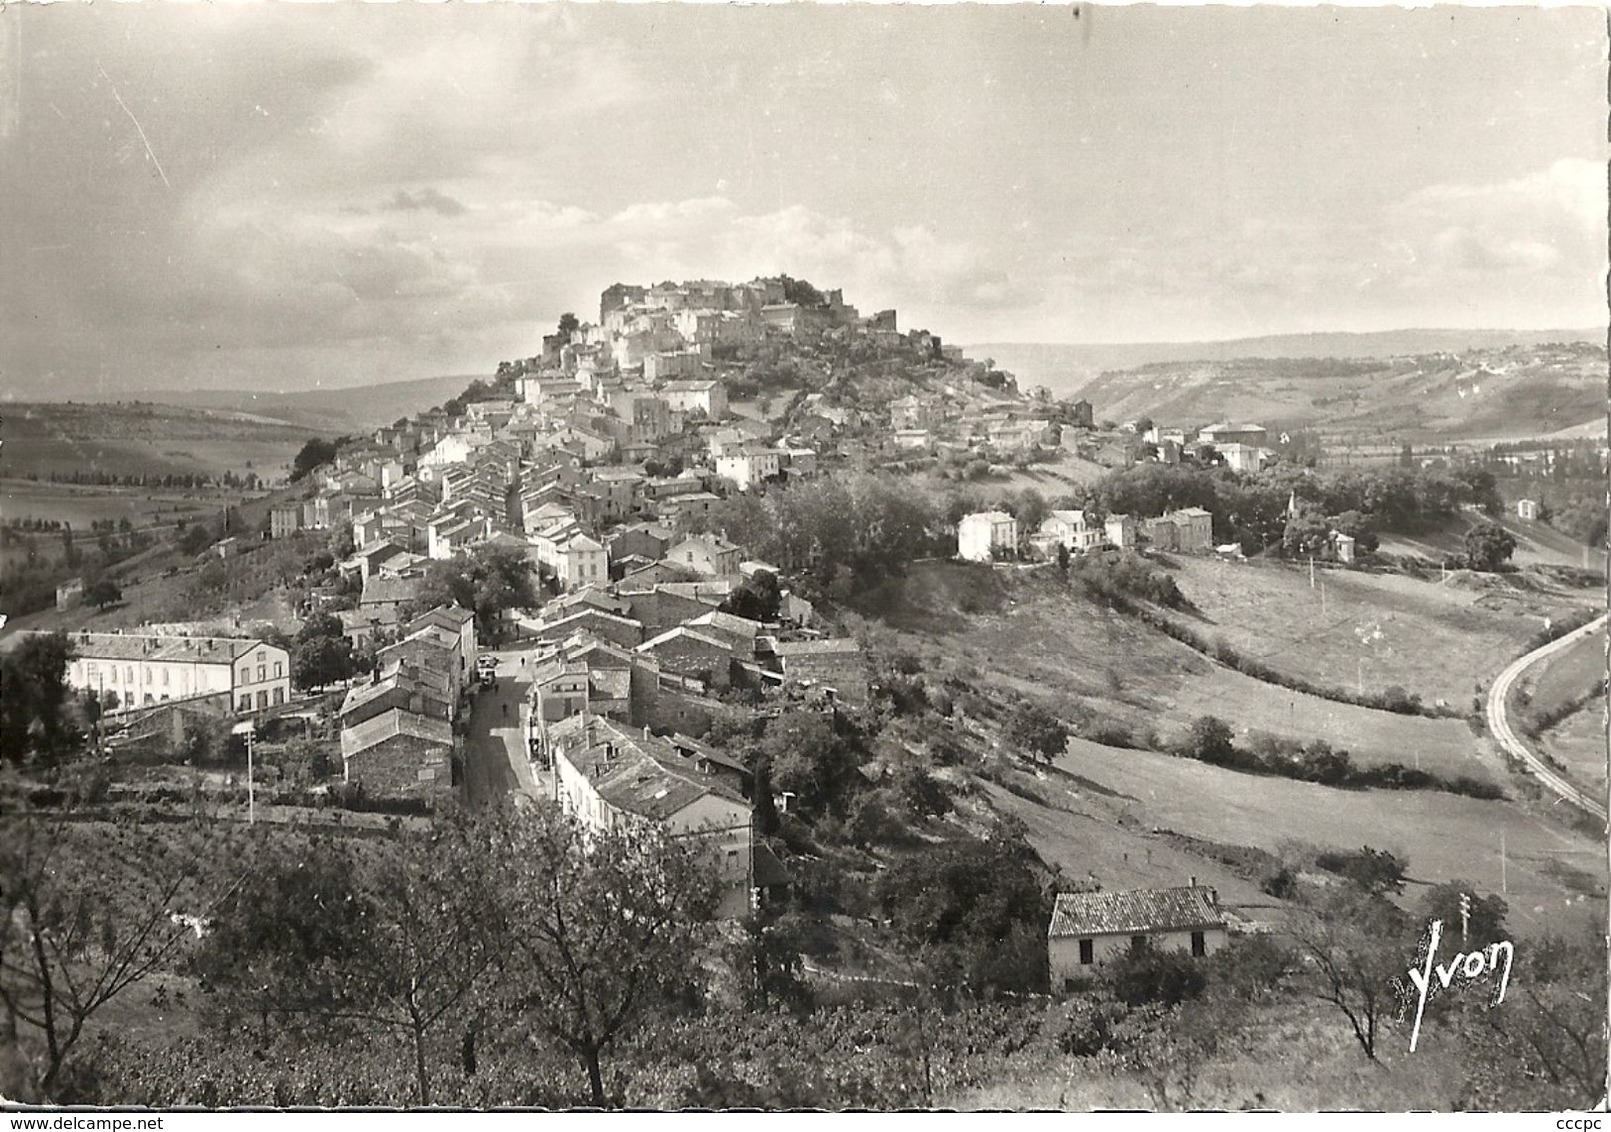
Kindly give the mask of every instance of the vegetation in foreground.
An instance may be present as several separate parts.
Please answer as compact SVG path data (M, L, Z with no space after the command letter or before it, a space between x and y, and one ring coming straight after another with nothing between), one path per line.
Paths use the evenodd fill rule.
M809 900L735 924L711 921L709 875L681 844L642 831L585 839L563 815L544 807L445 819L371 838L191 821L155 828L12 810L3 847L6 934L0 941L0 997L31 1071L3 1084L7 1095L66 1103L180 1105L547 1105L904 1107L987 1094L1034 1095L1049 1079L1076 1097L1140 1094L1155 1108L1249 1103L1282 1090L1281 1070L1249 1064L1245 1055L1280 1027L1327 1072L1380 1061L1391 1074L1360 1094L1317 1099L1317 1104L1562 1109L1591 1103L1605 1085L1603 941L1545 939L1520 951L1505 1001L1490 1008L1485 984L1430 999L1419 1042L1461 1068L1453 1080L1421 1075L1421 1092L1392 1070L1408 1034L1398 990L1429 918L1457 924L1463 883L1435 887L1408 914L1388 898L1403 886L1403 862L1370 850L1323 859L1317 872L1286 877L1296 914L1284 930L1239 938L1205 962L1142 947L1104 966L1070 996L1001 992L1002 974L1046 964L1041 891L1008 829L998 848L916 858L885 887L904 977L836 982L817 975L825 941ZM1467 949L1505 938L1504 901L1480 894L1470 909Z

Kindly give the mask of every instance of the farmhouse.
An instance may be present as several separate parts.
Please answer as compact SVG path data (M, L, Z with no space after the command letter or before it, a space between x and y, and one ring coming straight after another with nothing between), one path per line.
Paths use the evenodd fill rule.
M81 632L69 635L75 654L68 664L67 681L74 688L116 693L121 707L128 708L208 694L227 694L235 712L248 713L286 702L290 698L289 656L286 650L256 639Z
M1189 887L1088 893L1058 894L1047 935L1052 986L1071 990L1092 967L1144 943L1159 949L1189 951L1192 956L1206 956L1226 945L1228 936L1225 918L1218 908L1216 890L1194 884Z
M1538 521L1540 507L1538 501L1530 499L1522 499L1517 502L1517 517L1526 521Z

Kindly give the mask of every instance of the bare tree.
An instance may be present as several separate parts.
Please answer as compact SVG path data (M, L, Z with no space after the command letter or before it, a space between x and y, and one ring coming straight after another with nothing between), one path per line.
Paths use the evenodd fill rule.
M90 1020L112 1000L171 964L197 933L230 875L217 867L200 825L142 829L126 823L73 822L27 813L7 818L0 848L0 995L9 1016L8 1026L20 1021L44 1037L45 1058L39 1086L48 1097Z
M588 829L550 805L505 814L495 836L497 858L506 865L500 885L507 915L505 985L519 988L511 1005L573 1053L586 1071L593 1104L606 1105L600 1056L655 1005L689 985L695 975L700 944L715 905L714 873L696 847L656 826L641 825L602 831Z
M483 830L468 820L447 819L429 831L406 833L397 841L362 846L350 839L325 838L310 855L303 846L281 842L241 891L203 961L210 979L244 1003L254 1004L262 1017L293 1026L309 1024L328 1030L377 1028L404 1036L413 1051L417 1103L432 1103L428 1050L430 1035L467 1005L492 964L500 909L489 883L490 860Z
M1391 984L1402 975L1411 956L1406 948L1407 922L1403 913L1385 899L1352 886L1339 886L1308 895L1308 907L1295 917L1292 936L1301 953L1311 989L1318 998L1335 1006L1346 1018L1359 1045L1368 1058L1376 1060L1376 1043L1383 1020L1395 1013L1400 1001Z

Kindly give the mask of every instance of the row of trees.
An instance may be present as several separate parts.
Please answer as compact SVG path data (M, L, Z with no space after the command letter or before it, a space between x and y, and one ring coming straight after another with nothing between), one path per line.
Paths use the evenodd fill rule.
M585 1073L591 1103L606 1104L602 1058L649 1010L697 992L699 956L710 953L715 896L710 871L686 844L649 828L589 834L556 809L546 806L451 819L380 842L204 824L170 827L49 822L31 813L13 819L12 833L0 846L0 1001L41 1036L40 1087L53 1097L91 1021L130 988L164 972L194 974L207 992L206 1017L219 1032L262 1041L280 1036L340 1044L387 1032L403 1039L412 1054L416 1103L429 1104L444 1045L457 1046L465 1069L474 1073L476 1037L489 1028L518 1029L560 1044ZM438 1041L451 1028L458 1041Z

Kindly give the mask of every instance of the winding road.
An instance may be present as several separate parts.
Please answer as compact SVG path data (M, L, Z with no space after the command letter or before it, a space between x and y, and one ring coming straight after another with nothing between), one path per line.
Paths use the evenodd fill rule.
M1604 800L1595 798L1576 787L1552 769L1522 741L1512 728L1507 717L1506 701L1511 687L1522 672L1535 663L1593 634L1604 631L1611 614L1606 614L1520 658L1507 667L1494 681L1489 691L1486 716L1490 732L1506 750L1520 760L1549 789L1603 821L1607 819L1607 809Z

